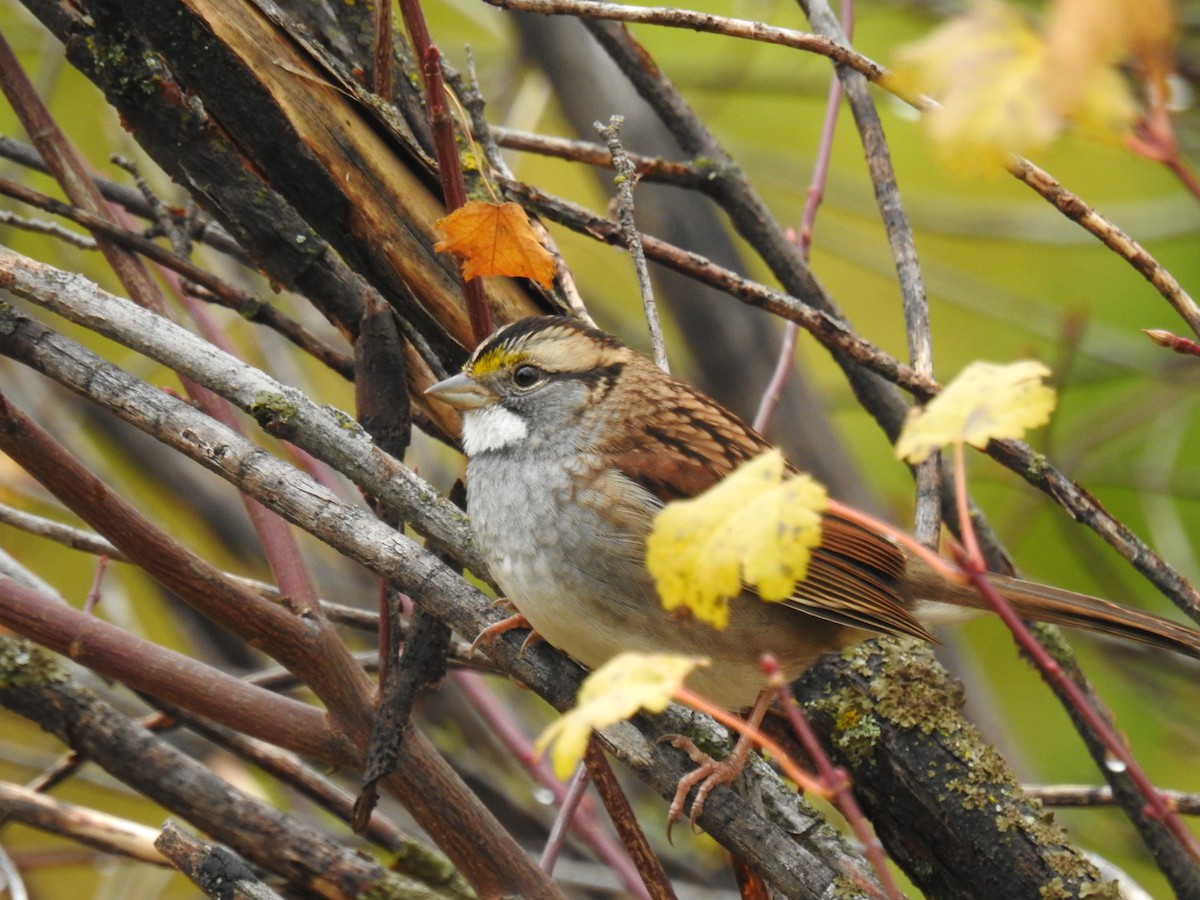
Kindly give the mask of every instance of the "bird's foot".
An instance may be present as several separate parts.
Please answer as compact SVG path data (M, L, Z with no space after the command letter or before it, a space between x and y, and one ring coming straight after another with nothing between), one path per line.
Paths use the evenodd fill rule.
M733 749L725 759L718 761L699 749L691 739L680 735L666 736L660 740L668 741L675 747L685 751L697 766L696 770L681 778L669 809L668 826L668 840L672 825L682 819L689 791L698 785L688 818L693 830L709 796L716 787L732 782L741 774L756 742L756 736L774 696L774 689L767 688L760 692L747 719L747 728L741 731Z
M489 626L479 633L470 646L470 650L473 654L478 648L489 645L500 635L511 630L522 628L529 628L530 632L518 651L518 658L524 655L527 649L534 644L543 640L540 634L534 630L525 616L517 612L502 620ZM515 610L511 602L502 599L493 604L497 606L504 605Z
M668 838L672 826L682 820L688 796L693 787L698 787L688 817L690 825L695 829L697 819L702 813L709 794L718 786L732 782L743 771L754 742L742 734L729 756L722 760L715 760L710 755L699 749L691 739L680 735L672 735L665 738L671 745L686 752L697 766L695 770L679 780L675 796L670 805L668 819Z

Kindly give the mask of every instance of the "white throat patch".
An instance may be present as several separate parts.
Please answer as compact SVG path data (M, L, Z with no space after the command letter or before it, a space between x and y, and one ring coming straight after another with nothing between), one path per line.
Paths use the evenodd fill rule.
M525 439L528 434L528 428L524 420L498 403L468 411L463 417L462 428L463 448L468 457L491 451L500 450Z

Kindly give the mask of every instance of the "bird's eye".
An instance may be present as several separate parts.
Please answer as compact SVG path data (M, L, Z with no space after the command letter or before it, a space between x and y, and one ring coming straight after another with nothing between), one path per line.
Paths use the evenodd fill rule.
M530 388L541 380L542 374L541 370L532 365L521 365L514 370L513 377L513 383L519 388Z

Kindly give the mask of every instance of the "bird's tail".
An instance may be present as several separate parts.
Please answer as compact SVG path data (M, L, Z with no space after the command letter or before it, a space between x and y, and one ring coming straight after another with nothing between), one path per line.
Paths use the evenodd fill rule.
M1158 616L1101 599L1014 578L991 576L993 582L1021 616L1050 623L1102 633L1166 649L1200 659L1200 632ZM987 602L975 594L981 605Z
M998 575L988 575L989 580L1012 605L1017 613L1024 618L1105 634L1165 649L1200 660L1200 631L1176 623L1161 617L1094 597L1036 583ZM923 599L975 610L990 610L985 599L969 585L950 584L934 575L940 583L935 589L918 592ZM936 614L928 618L939 619Z

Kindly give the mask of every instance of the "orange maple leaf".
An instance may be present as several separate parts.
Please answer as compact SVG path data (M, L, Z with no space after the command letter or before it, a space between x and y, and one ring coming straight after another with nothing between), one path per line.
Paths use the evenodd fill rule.
M436 222L435 226L445 238L434 245L436 252L451 252L462 258L462 274L465 279L489 275L502 275L529 278L548 288L552 285L555 266L553 258L540 241L523 209L515 203L494 204L482 201L470 201L462 207Z

